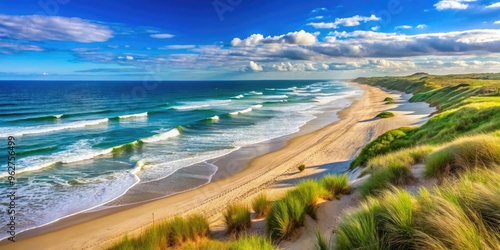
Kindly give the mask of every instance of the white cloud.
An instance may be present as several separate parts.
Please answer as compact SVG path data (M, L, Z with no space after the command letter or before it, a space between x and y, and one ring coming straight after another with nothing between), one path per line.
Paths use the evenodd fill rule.
M4 50L23 51L34 51L38 52L40 51L44 51L44 49L38 46L32 45L17 44L13 43L0 42L0 51Z
M488 8L500 8L500 2L495 2L497 3L493 3L485 7Z
M357 15L352 17L344 18L337 18L336 17L335 22L324 23L326 22L318 22L320 23L314 22L309 23L306 25L312 26L319 29L324 28L331 28L335 29L339 27L340 26L344 26L349 27L358 26L363 22L365 23L371 21L378 21L381 19L373 14L369 17Z
M375 26L370 28L372 29L370 30L374 31L378 31L380 28L380 26Z
M436 9L440 11L443 10L451 9L462 10L467 9L469 6L468 2L474 2L477 0L441 0L433 6L437 8Z
M264 36L260 34L254 34L245 39L242 40L238 38L234 38L231 42L231 46L255 46L261 44L297 44L308 45L317 43L317 36L320 33L309 33L302 30L295 32L290 32L284 35L276 36L272 36L274 37L269 36L264 38Z
M162 33L158 34L151 34L150 36L153 38L162 39L166 39L173 38L174 36L174 35L166 33Z
M412 29L413 27L409 25L399 25L401 26L396 26L395 28L396 30L401 29Z
M317 8L312 10L311 13L326 12L328 11L328 9L323 7L319 8Z
M262 66L259 65L253 61L250 61L249 64L249 68L250 70L255 72L262 71L263 71L263 70Z
M127 60L134 60L134 57L132 56L127 55L125 58Z
M41 16L37 15L21 16L12 16L0 14L0 37L14 39L36 41L50 40L69 41L84 43L100 42L104 42L113 37L113 33L110 28L104 25L98 24L91 21L78 18L72 18L56 16Z
M494 24L500 24L500 20L496 21L495 20Z
M173 49L171 50L178 49L191 49L196 48L196 45L168 45L166 46L158 48L161 49Z
M423 24L420 24L415 27L418 29L423 29L427 28L427 25Z

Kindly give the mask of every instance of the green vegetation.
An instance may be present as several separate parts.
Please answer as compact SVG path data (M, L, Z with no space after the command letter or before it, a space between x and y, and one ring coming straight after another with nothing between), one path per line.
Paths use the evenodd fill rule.
M242 232L251 227L251 214L247 206L240 204L230 204L226 209L226 210L223 214L227 228L227 232L232 235L239 236Z
M369 198L359 208L343 219L339 227L336 245L337 249L498 249L500 245L500 233L498 229L500 218L498 211L500 202L497 198L500 194L500 180L497 169L478 169L464 173L454 181L449 181L438 187L432 193L423 188L418 195L414 196L403 190L386 191L376 198Z
M430 119L426 124L415 128L400 128L389 131L367 145L360 154L351 164L351 169L364 165L373 157L400 149L426 144L437 145L451 141L461 136L493 132L500 129L500 97L498 93L498 87L500 83L500 74L479 74L436 76L421 73L403 77L387 77L357 78L357 82L375 86L379 86L414 94L410 101L425 101L437 107L439 114Z
M298 166L298 170L301 172L305 170L305 166L306 165L302 164Z
M268 250L273 250L278 249L273 246L272 242L268 239L260 236L254 235L248 235L239 238L233 241L228 242L224 242L215 240L201 241L203 242L188 244L181 249L188 250L253 250L257 249Z
M454 141L446 145L441 149L431 154L428 158L425 172L426 176L434 176L440 178L444 177L477 167L489 168L496 165L500 165L500 137L489 135L479 135L472 137L464 137Z
M271 208L271 202L268 197L265 193L260 193L257 197L253 199L252 203L252 207L253 209L256 214L256 218L261 218L266 216Z
M196 241L205 238L209 236L209 224L205 217L201 215L193 215L186 218L176 217L170 220L160 223L149 228L140 236L137 238L131 239L125 236L123 240L109 249L118 250L141 249L162 249L166 247L174 247L190 241Z
M387 102L390 101L394 101L394 99L389 97L386 97L383 101Z
M394 117L394 114L392 112L384 111L382 112L377 115L376 116L376 117L383 118L387 118Z
M330 245L321 233L322 232L318 229L316 232L315 237L316 237L315 248L317 250L326 250L330 249Z
M499 92L500 74L481 74L434 76L423 73L419 73L405 77L358 78L358 82L394 89L414 94L410 101L425 101L437 107L439 112L425 124L415 128L400 128L389 131L367 145L352 163L351 168L358 166L366 166L363 173L372 175L361 185L360 192L367 198L359 207L343 219L337 230L336 249L500 249L500 212L500 173L500 101ZM425 163L425 176L440 178L440 185L430 190L421 188L418 194L413 195L396 187L412 181L410 167L418 163Z
M323 199L327 199L332 197L332 191L337 190L340 194L345 193L350 189L345 181L348 177L340 176L328 176L324 179L317 181L309 180L303 181L294 188L286 193L284 197L274 203L266 219L266 230L273 241L278 241L290 238L295 233L297 229L303 226L305 222L305 216L307 215L316 220L318 203Z
M345 174L341 175L328 175L322 178L320 182L320 184L328 193L328 199L333 199L334 197L338 199L340 198L340 195L348 194L350 193L350 189L348 180L348 176Z

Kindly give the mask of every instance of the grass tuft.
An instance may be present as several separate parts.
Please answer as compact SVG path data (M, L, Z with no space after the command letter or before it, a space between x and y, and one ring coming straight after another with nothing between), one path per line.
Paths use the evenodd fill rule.
M251 227L251 215L250 211L247 206L240 204L232 204L227 207L225 212L223 214L227 228L227 233L233 235L237 237L243 232L247 229Z
M370 177L360 186L360 192L363 197L366 197L370 195L376 195L381 192L393 186L402 186L410 183L415 180L415 178L408 167L399 165L389 165L387 167L373 170Z
M192 242L209 237L209 226L208 222L204 216L195 214L185 218L181 217L177 217L150 227L139 237L131 239L126 236L118 243L109 249L117 250L140 249L161 249L165 247L175 247L187 242Z
M265 193L260 193L252 202L252 207L254 211L256 214L256 218L261 218L266 216L271 208L271 202L268 197Z
M350 192L348 177L346 174L342 174L344 175L328 175L324 177L320 180L320 185L328 192L328 196L327 198L331 200L335 197L340 197L340 195L349 194Z
M384 111L376 115L376 117L381 118L388 118L396 116L394 114L394 113L388 111Z

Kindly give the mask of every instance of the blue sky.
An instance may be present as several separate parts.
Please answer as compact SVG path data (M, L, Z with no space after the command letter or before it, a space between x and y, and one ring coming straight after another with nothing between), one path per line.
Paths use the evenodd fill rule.
M175 0L155 1L109 0L105 1L75 0L18 0L0 2L0 79L114 80L282 79L309 79L348 78L371 75L400 75L423 71L431 73L500 72L500 0L390 0L378 1L290 0L286 1L268 0Z

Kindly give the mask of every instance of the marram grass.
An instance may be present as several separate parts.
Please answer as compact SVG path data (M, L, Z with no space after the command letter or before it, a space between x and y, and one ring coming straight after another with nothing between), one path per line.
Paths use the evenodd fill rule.
M370 197L358 208L342 219L336 234L336 249L500 249L500 232L498 226L500 222L499 210L500 206L500 178L498 174L499 167L492 169L477 169L460 174L458 179L447 181L433 190L421 189L418 195L412 196L406 191L395 189L391 191L385 191L376 197Z
M197 215L192 215L185 218L181 217L177 217L157 224L149 228L140 236L132 239L126 236L118 243L109 249L117 250L140 249L152 249L150 250L162 249L168 247L173 247L181 245L186 242L194 241L205 238L209 236L209 226L208 222L204 216L195 214Z
M250 211L247 206L240 204L230 204L226 209L226 210L223 214L225 221L228 233L237 236L243 232L247 229L251 227L251 215Z
M261 218L266 216L271 208L271 202L268 197L265 193L259 193L252 201L252 208L256 214L255 218Z
M330 200L336 197L339 199L340 195L349 194L350 192L348 177L346 174L342 174L344 175L328 175L324 177L320 180L320 184L328 193L328 197Z

